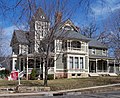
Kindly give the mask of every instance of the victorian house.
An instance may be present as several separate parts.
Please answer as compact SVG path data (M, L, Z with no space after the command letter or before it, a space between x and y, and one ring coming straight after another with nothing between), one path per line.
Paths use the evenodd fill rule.
M87 38L81 34L79 29L73 24L71 20L61 21L62 15L61 13L56 13L56 22L59 22L59 25L57 26L57 30L55 34L57 36L61 35L60 37L56 37L53 42L54 50L52 54L52 59L55 61L49 66L48 73L49 74L53 74L55 79L56 78L76 78L92 76L109 75L118 75L115 73L118 73L120 69L119 65L115 64L115 59L113 58L108 57L108 47L100 42L96 40ZM42 39L47 35L51 28L50 23L46 15L43 10L40 7L35 14L33 16L30 23L30 31L14 30L13 35L10 46L12 47L11 64L11 71L14 70L18 70L23 73L27 78L29 74L30 74L32 69L35 68L42 79L44 76L45 69L44 62L44 58L42 55L38 55L40 54L40 40L44 40ZM61 33L65 33L62 36ZM41 61L40 57L41 59L42 57L42 63Z

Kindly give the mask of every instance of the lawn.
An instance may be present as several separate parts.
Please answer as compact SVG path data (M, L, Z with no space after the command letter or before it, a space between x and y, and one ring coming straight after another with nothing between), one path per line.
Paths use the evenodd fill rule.
M120 83L120 77L89 77L91 78L87 78L71 79L60 79L52 80L48 80L48 86L50 87L52 91L59 90L71 89L75 89L79 88L86 87L96 86L109 84ZM25 80L21 80L21 84L24 86L43 86L43 81L41 80L27 80L29 81ZM16 86L18 85L18 81L14 81L0 80L0 87Z

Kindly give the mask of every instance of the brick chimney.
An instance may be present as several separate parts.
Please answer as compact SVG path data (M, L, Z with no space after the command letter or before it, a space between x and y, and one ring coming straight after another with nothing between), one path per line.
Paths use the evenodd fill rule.
M62 17L62 13L60 12L56 12L55 15L55 24L57 24L61 22Z

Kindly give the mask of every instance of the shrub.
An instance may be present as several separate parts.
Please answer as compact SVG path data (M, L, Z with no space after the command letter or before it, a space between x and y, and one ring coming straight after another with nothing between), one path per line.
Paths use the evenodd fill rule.
M9 76L10 72L9 70L5 69L6 70L1 70L0 73L1 78L5 78L5 77Z
M36 78L37 72L33 67L31 74L30 73L30 78L31 80L35 80Z
M48 78L46 79L50 80L53 80L54 78L54 74L48 74Z

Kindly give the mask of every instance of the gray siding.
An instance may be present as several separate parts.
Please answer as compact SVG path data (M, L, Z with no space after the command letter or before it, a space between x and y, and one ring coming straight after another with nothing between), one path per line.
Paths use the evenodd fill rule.
M62 54L58 55L57 56L56 65L56 69L64 69L63 56Z
M91 49L90 47L89 51L89 55L94 55L103 56L107 56L107 49L106 52L105 54L103 54L103 49L101 49L93 48ZM95 50L95 54L92 54L92 50L92 49L96 49Z

